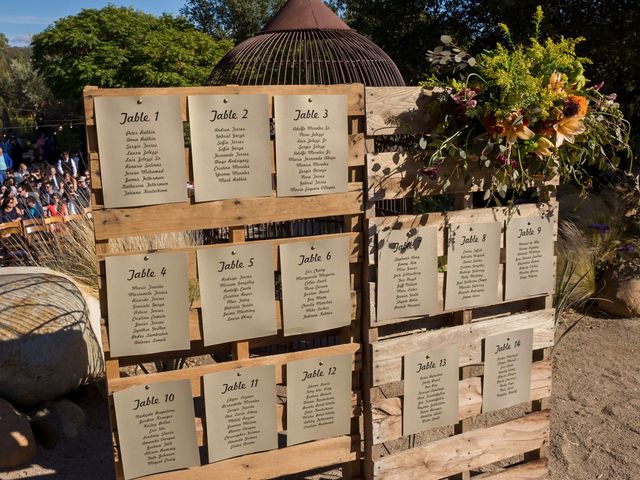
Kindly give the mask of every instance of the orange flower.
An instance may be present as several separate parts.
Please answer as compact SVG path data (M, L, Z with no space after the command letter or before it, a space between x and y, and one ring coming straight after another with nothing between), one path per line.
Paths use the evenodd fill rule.
M524 118L517 113L514 112L509 114L502 123L504 130L503 136L506 136L509 143L516 143L518 139L528 140L535 136L535 133L529 129Z
M566 82L566 76L563 74L558 72L554 72L550 77L548 85L548 88L554 92L559 93L564 92L564 86Z
M556 147L560 147L565 141L574 144L575 136L581 134L585 131L585 126L581 118L577 116L573 116L564 118L557 123L553 127L556 132Z
M568 95L564 103L563 112L564 117L571 117L576 116L579 118L584 118L587 112L588 108L588 101L586 97L573 95Z

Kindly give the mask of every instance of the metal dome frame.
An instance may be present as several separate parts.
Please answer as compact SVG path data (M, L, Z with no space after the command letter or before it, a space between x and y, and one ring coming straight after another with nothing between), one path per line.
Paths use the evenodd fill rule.
M255 36L244 41L226 54L214 68L206 85L238 84L243 85L283 85L310 84L320 85L362 83L368 86L405 86L404 81L396 65L384 51L370 40L348 27L320 0L289 0L273 19Z

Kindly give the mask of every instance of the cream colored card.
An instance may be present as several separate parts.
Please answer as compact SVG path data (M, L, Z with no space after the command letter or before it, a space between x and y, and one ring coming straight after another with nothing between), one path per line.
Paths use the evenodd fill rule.
M248 244L198 250L197 258L201 300L204 344L210 345L277 334L273 248L270 243L246 243Z
M203 377L205 400L208 450L210 463L237 456L278 448L275 366L268 366L237 369L209 374Z
M274 100L277 183L277 195L283 197L339 193L347 191L348 157L347 97L343 95L293 95L279 96L275 95Z
M474 307L498 302L498 285L500 258L501 236L501 224L497 222L489 223L457 224L449 224L448 247L448 261L446 279L445 308L449 310Z
M100 156L100 167L104 204L105 208L117 208L181 202L187 202L187 195L183 124L181 114L181 105L179 96L129 96L125 97L98 97L94 98L96 123Z
M195 198L196 202L225 199L252 197L271 196L272 192L270 132L268 96L264 93L253 95L197 95L188 97L193 172L194 178Z
M194 406L191 390L191 382L187 380L178 380L135 387L113 393L113 398L118 429L118 435L125 479L130 479L152 474L197 466L201 466L196 435Z
M525 329L492 336L485 339L484 355L483 400L482 412L488 412L509 407L530 400L531 371L532 361L533 329Z
M403 415L403 436L414 434L433 428L458 423L459 415L459 368L458 349L455 344L427 351L414 352L404 356L404 392Z
M553 232L554 224L551 217L526 217L524 218L512 218L507 221L506 234L506 263L505 300L548 293L553 291L554 283L554 247Z
M352 309L349 266L349 237L344 236L322 240L317 239L280 245L284 335L292 335L333 329L351 324L351 313Z
M294 445L309 441L350 434L352 361L352 355L341 355L301 360L288 363L286 367L287 387L287 446Z
M379 272L377 290L377 320L385 320L406 317L432 314L438 310L437 227L419 227L417 228L385 231L378 234L378 266Z
M152 253L140 255L114 256L105 258L106 273L110 354L114 357L190 349L189 324L188 258L186 253Z

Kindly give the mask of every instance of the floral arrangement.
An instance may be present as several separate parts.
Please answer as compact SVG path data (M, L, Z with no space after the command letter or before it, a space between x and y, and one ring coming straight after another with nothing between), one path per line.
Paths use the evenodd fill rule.
M554 188L544 182L559 176L561 180L575 182L585 193L591 186L591 176L587 169L594 167L600 170L615 169L619 164L621 155L630 155L629 128L614 94L608 95L601 93L603 83L589 84L584 75L584 66L590 60L576 56L575 48L583 39L540 39L539 29L543 18L543 11L538 7L533 20L535 34L526 45L514 45L507 25L500 25L506 37L507 45L498 44L495 48L474 57L453 43L450 36L442 35L442 45L429 52L429 59L436 74L422 84L429 89L428 115L436 122L435 131L419 141L426 163L420 174L432 178L441 175L440 165L453 161L456 167L449 173L468 180L473 170L485 169L485 200L505 201L509 190L521 194L533 186L540 191ZM444 183L445 191L450 182L448 178Z

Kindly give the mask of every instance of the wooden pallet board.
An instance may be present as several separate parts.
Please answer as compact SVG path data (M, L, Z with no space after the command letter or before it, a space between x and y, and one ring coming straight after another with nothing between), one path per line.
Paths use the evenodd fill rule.
M303 444L226 460L190 469L152 475L146 478L163 479L197 479L215 476L243 479L265 479L341 464L346 479L357 469L360 453L359 418L361 414L360 374L362 363L360 348L361 274L364 256L363 227L365 162L364 143L364 89L362 85L341 85L337 86L288 86L101 89L86 87L84 99L90 167L93 185L94 217L107 378L113 434L117 479L123 478L112 396L114 392L140 385L177 380L190 380L195 404L202 403L202 375L245 367L274 365L279 392L286 392L286 364L296 360L347 354L352 356L351 434L344 436L308 442ZM188 95L227 95L267 93L269 104L269 116L273 117L273 95L346 95L348 115L348 190L344 193L302 197L277 197L275 193L275 143L272 137L269 148L273 189L271 197L220 200L196 203L192 197L184 203L108 209L103 207L100 159L95 122L94 99L100 97L161 95L179 96L181 102L183 122L189 122ZM238 245L246 241L245 231L258 224L330 217L340 217L344 233L258 240L254 242L272 245L273 269L276 274L280 269L279 246L317 239L348 237L350 247L351 325L323 332L285 337L282 330L282 304L275 297L277 335L208 346L203 345L202 314L199 300L192 302L189 315L190 346L189 350L111 358L108 339L109 322L106 296L105 257L135 254L165 252L186 252L189 260L189 280L198 282L196 251ZM115 251L108 241L117 238L216 228L229 227L229 241L225 244L121 253ZM213 354L219 362L165 372L128 376L122 374L121 367L162 360ZM198 415L195 419L199 448L206 450L205 419ZM286 432L286 408L281 398L277 411L278 432ZM190 149L185 148L184 162L187 178L193 180ZM272 353L272 347L281 346L288 348L295 343L307 346L282 353ZM328 336L336 344L314 348L308 348ZM260 356L255 356L256 349L260 349Z
M401 134L413 136L415 142L434 128L434 122L422 108L430 101L430 92L419 87L366 88L366 139L367 151L366 202L367 256L363 274L364 290L362 318L364 347L363 384L365 447L364 472L367 479L442 479L468 480L472 478L511 479L546 479L549 473L545 456L549 425L546 408L551 389L551 367L548 358L554 339L554 311L551 307L553 285L548 293L506 300L503 295L505 278L505 224L511 217L551 216L556 241L558 205L553 196L541 205L525 204L507 208L473 208L473 193L487 190L492 174L479 165L470 163L466 171L450 161L437 166L438 175L431 177L420 173L427 163L428 155L417 151L376 151L376 146L386 145L392 138L381 141L377 137ZM438 310L431 315L378 320L376 309L378 269L377 260L378 236L390 230L432 226L437 228L437 254L442 264L446 263L448 225L452 223L502 222L498 291L496 302L471 308L444 310L446 272L438 273ZM459 350L459 422L448 436L415 448L415 436L402 436L403 396L397 394L403 386L403 358L407 353L454 344ZM483 339L490 335L532 327L534 332L531 390L528 406L532 414L487 428L474 428L472 421L482 417L482 361ZM382 215L398 208L405 210L414 197L453 195L455 206L453 211L420 214ZM527 453L524 463L505 467L490 465ZM555 178L533 180L530 186L558 185ZM471 470L491 467L492 474L471 475ZM400 439L405 446L403 451L397 452ZM393 446L390 454L385 443Z
M537 449L548 443L549 433L549 411L541 411L489 428L471 431L433 442L425 446L419 447L386 457L376 462L374 466L374 478L381 480L436 480L465 471L486 465Z

